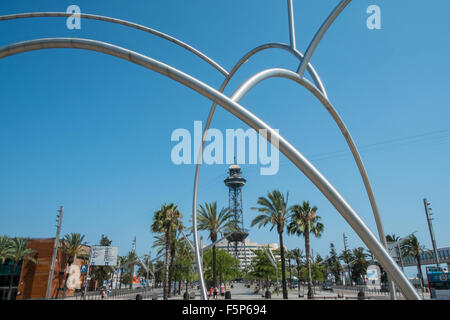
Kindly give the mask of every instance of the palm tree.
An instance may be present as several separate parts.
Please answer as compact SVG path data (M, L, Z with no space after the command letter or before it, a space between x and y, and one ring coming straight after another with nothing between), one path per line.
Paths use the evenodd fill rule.
M12 241L9 237L5 235L0 237L0 265L6 263L4 262L8 259L11 252L11 249Z
M174 231L182 229L183 227L181 220L182 216L176 205L172 203L168 205L162 205L161 209L155 212L153 223L150 229L154 232L163 233L165 237L165 254L164 287L163 292L164 300L167 300L169 296L169 264L171 253L171 240Z
M285 251L283 243L283 233L289 218L289 214L287 206L288 200L288 192L285 199L284 195L279 190L275 190L270 193L268 193L267 198L263 197L259 197L257 203L261 206L251 208L252 210L256 210L262 214L254 218L251 224L252 228L256 224L258 228L265 226L269 223L271 224L271 232L275 226L279 235L280 251L281 263L282 279L283 299L288 299L288 293L286 283L285 260Z
M387 242L396 242L401 239L399 238L401 237L399 237L394 234L389 234L385 236Z
M120 270L119 287L119 289L121 289L122 281L122 277L124 269L127 263L127 257L125 256L119 256Z
M324 229L324 225L318 221L322 218L315 213L319 210L315 206L311 208L309 202L304 201L302 205L294 205L289 209L292 213L291 220L288 226L288 233L290 234L303 235L305 242L306 265L308 276L308 300L313 298L312 284L312 280L310 258L310 232L316 237L320 237Z
M424 283L423 276L421 268L421 260L420 255L425 252L426 252L430 251L424 248L424 246L420 245L416 236L412 234L404 241L401 247L402 253L403 255L407 256L411 256L415 258L417 262L417 267L419 275L422 288L424 287Z
M296 263L297 274L298 284L298 295L300 298L300 279L302 264L303 266L302 260L304 257L303 251L301 249L297 248L290 250L292 257L292 259L294 259Z
M67 286L67 281L70 274L69 271L71 266L75 259L81 252L82 246L86 244L84 241L85 236L78 233L72 233L70 234L66 234L63 239L63 250L67 258L66 262L67 264L66 274L65 278L62 298L64 299L66 294Z
M174 267L175 256L179 246L180 237L180 233L178 233L174 230L170 238L170 254L169 265L168 295L169 299L171 296L171 290L173 277ZM157 255L159 255L165 251L166 245L165 235L156 235L153 245L154 248L157 248Z
M10 278L7 300L11 299L12 290L12 286L15 272L18 265L20 261L25 261L27 260L36 263L36 259L32 256L38 251L33 249L27 248L27 244L25 239L21 238L14 238L10 244L10 250L8 250L8 254L7 258L13 262Z
M137 257L135 252L134 251L130 251L125 257L125 265L126 265L129 272L130 282L130 287L128 288L132 289L133 283L134 267L137 261Z
M354 259L354 257L351 250L347 249L344 249L339 256L339 259L345 262L346 263L349 275L350 282L350 286L352 286L352 277L350 264ZM344 275L344 281L345 279L345 273Z
M288 263L289 277L289 281L290 287L292 284L292 274L291 261L293 258L292 254L292 250L287 250L286 254L286 258Z
M235 227L232 222L231 219L233 215L231 210L228 208L222 208L217 215L217 201L210 204L206 203L203 207L201 204L198 213L198 230L204 230L209 232L209 238L213 244L216 242L220 233L221 236L225 232L230 231ZM216 287L218 286L217 279L217 266L216 247L214 244L212 248L213 257L212 261L213 273L213 286Z
M369 263L367 260L368 255L363 251L366 250L362 247L358 247L360 248L355 248L353 249L353 253L354 259L352 265L352 273L353 279L356 283L359 280L366 274Z

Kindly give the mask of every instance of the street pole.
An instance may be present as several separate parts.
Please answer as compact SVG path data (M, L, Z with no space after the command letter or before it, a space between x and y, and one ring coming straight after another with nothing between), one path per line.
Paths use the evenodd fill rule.
M46 294L45 299L49 299L50 297L53 282L54 270L55 263L58 249L59 245L59 241L62 222L63 215L63 211L64 207L62 206L61 205L59 210L56 210L60 213L57 215L58 219L57 231L56 234L53 251L52 255L52 259L50 272L48 280Z
M89 260L87 270L85 281L83 300L86 300L87 289L88 285L88 280L90 273L91 260L92 258L93 248L92 246L90 252L89 256Z
M400 260L401 266L401 268L404 274L404 265L402 255L400 244L400 242L397 242L397 246Z
M441 266L440 265L440 263L437 249L435 237L434 232L431 221L434 220L429 216L433 215L430 213L431 209L430 206L429 208L430 203L428 203L426 198L422 201L424 201L425 211L427 219L429 229L435 257L435 259L437 267Z

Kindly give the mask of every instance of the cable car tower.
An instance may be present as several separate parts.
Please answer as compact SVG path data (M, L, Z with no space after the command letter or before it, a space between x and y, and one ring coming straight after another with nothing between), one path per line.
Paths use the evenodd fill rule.
M242 177L241 169L240 166L235 163L229 167L229 175L224 181L225 185L229 188L229 207L233 215L232 220L235 230L226 236L228 243L228 252L230 252L230 243L234 248L234 257L240 261L239 256L239 247L243 247L245 267L247 264L245 242L245 240L248 235L248 230L244 229L243 219L242 198L242 187L246 184L246 179ZM242 262L240 267L243 267Z

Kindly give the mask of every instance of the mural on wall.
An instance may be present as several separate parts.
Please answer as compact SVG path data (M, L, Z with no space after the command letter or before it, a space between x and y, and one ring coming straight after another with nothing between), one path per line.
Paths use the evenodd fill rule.
M80 265L71 265L69 271L69 276L67 282L67 288L71 290L79 289L80 288L82 283L81 278Z

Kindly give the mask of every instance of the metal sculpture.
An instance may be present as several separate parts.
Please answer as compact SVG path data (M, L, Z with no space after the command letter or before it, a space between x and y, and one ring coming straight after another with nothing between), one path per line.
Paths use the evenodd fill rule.
M266 134L262 136L270 142L273 138L279 142L278 149L296 166L302 171L305 175L327 198L373 253L383 267L396 283L407 299L421 299L413 287L387 252L381 221L370 183L359 153L344 123L329 101L324 87L320 79L310 62L313 53L322 38L331 25L351 0L342 0L332 12L322 25L311 42L304 57L296 48L292 4L292 0L287 0L289 17L290 46L284 44L274 43L262 45L252 50L239 60L230 73L214 61L199 51L179 40L163 33L131 22L107 17L87 14L80 14L81 18L93 19L115 23L145 31L172 42L195 54L211 65L226 77L220 89L215 89L195 78L159 61L130 50L96 40L69 38L61 38L39 39L17 43L0 48L0 59L23 52L54 48L75 48L100 52L126 60L142 66L172 79L192 89L213 101L205 127L195 173L193 199L193 230L195 255L201 288L202 299L207 299L199 248L197 229L197 202L199 171L205 139L217 104L218 104L255 130L265 130ZM248 91L258 83L272 77L284 77L297 82L306 88L318 98L329 112L338 125L347 142L357 164L366 188L377 225L380 240L379 242L370 230L346 201L316 168L294 147L264 122L237 103ZM248 80L229 98L222 93L231 78L243 63L258 52L270 48L277 48L287 50L297 57L300 63L297 73L283 69L270 69L262 71ZM67 13L26 13L4 16L0 16L0 21L22 18L39 17L67 17L71 15ZM311 74L314 84L303 77L306 70Z

